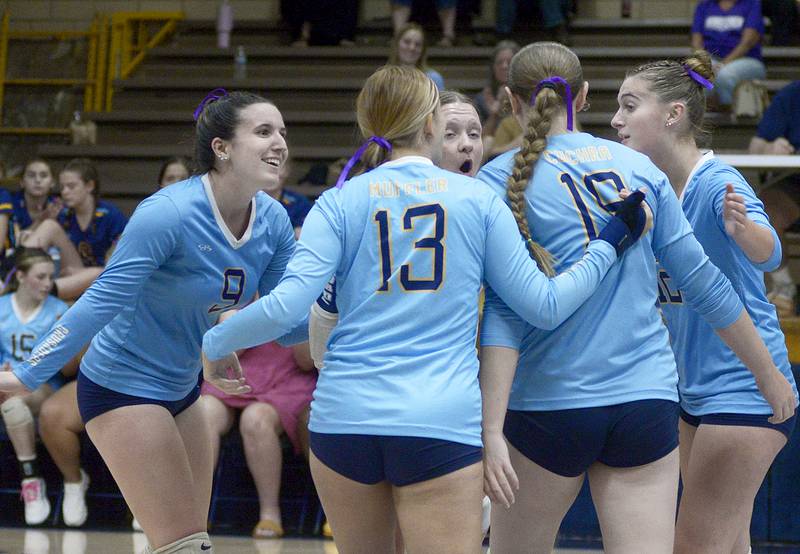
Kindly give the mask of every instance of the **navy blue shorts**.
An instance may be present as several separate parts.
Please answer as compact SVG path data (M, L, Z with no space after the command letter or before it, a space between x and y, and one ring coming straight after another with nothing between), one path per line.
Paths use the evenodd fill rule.
M482 460L482 448L444 440L419 437L318 433L311 431L310 436L310 449L321 462L334 471L351 480L370 485L386 481L398 487L425 481L459 470Z
M583 474L593 463L598 461L612 467L636 467L656 461L673 451L678 445L678 403L669 400L649 399L608 406L548 411L508 411L505 419L504 434L511 445L536 464L554 473L568 477L575 477Z
M174 401L152 399L125 394L100 386L79 371L77 388L78 406L84 425L94 418L104 413L117 408L130 405L154 404L166 408L174 417L193 404L200 396L200 385L194 387L191 392L182 399Z
M697 427L701 424L755 427L761 427L773 429L778 431L785 435L788 441L790 439L796 423L796 414L780 424L772 424L767 420L772 414L749 414L727 413L715 413L698 416L692 415L682 409L680 410L680 418L685 422L693 427Z

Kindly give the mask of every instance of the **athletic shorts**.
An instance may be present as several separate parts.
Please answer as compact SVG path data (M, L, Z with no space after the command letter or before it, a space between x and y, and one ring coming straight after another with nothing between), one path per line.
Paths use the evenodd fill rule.
M199 398L200 392L199 384L193 388L191 392L182 399L173 401L153 399L124 394L98 385L79 371L77 388L78 406L84 425L94 418L104 413L123 406L149 404L159 405L167 409L172 416L176 416L190 406Z
M785 435L788 441L790 439L796 424L796 414L780 424L773 424L768 421L770 414L749 414L727 413L715 413L698 416L691 415L681 408L680 417L683 421L692 426L697 427L702 424L753 427L761 427L773 429L778 431Z
M678 445L678 422L679 404L673 401L657 399L648 399L608 406L548 411L508 411L505 419L504 434L511 445L536 464L554 473L567 477L575 477L583 474L596 461L612 467L636 467L656 461L673 451Z
M310 436L310 449L321 462L334 471L349 479L369 485L387 481L396 486L404 486L436 478L482 461L482 448L444 440L419 437L318 433L311 431Z

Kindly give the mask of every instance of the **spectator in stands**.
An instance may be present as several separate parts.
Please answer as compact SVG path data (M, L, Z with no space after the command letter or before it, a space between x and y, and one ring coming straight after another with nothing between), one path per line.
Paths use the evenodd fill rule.
M54 247L60 251L61 267L55 290L60 298L69 299L75 298L88 287L102 270L126 224L127 220L120 210L110 202L99 199L99 178L97 169L90 160L79 158L70 161L59 174L62 200L65 206L59 214L57 224L51 220L45 220L28 236L20 239L24 246L47 249Z
M444 90L444 79L437 71L429 67L427 63L427 43L423 28L415 23L406 23L396 32L392 41L390 54L388 62L389 65L412 66L424 72L436 85L439 90Z
M504 88L508 79L508 68L512 57L519 50L519 46L516 42L509 40L504 40L497 43L492 52L489 68L489 78L486 86L473 98L473 100L485 132L488 126L492 126L492 133L499 122L505 92Z
M798 33L800 33L800 29L798 29L798 4L797 0L762 0L762 5L763 15L769 17L771 22L771 46L787 46L797 42Z
M570 41L568 29L568 15L574 10L572 2L561 0L538 0L537 4L542 16L542 25L546 30L551 40L568 45ZM517 0L497 0L496 7L496 20L495 29L497 37L502 40L511 36L517 17Z
M738 83L745 80L764 79L767 75L761 52L761 39L764 33L763 17L759 0L701 0L695 10L691 38L691 45L694 50L705 50L711 53L716 76L714 93L720 109L728 109L732 103L734 91Z
M786 155L796 154L800 148L800 81L795 81L778 92L764 113L755 136L750 140L749 150L751 154ZM782 241L786 232L800 217L800 174L794 174L763 190L758 194L772 223ZM795 314L796 285L789 271L788 265L784 263L777 271L770 273L773 286L769 298L776 306L780 316L789 316Z
M188 160L181 156L175 156L167 159L163 162L158 174L158 188L160 189L173 183L187 179L191 173L190 164Z
M0 297L0 371L9 371L20 365L23 360L29 356L34 346L67 309L66 304L48 294L51 288L55 269L53 261L45 251L38 249L26 249L18 253L9 293ZM30 525L42 524L50 513L50 504L47 498L45 483L37 462L34 415L38 413L43 401L65 383L62 373L58 374L29 394L9 398L0 405L0 411L20 466L22 496L25 506L25 522Z
M310 45L332 45L351 46L355 44L355 33L357 25L359 6L358 0L316 0L312 3L308 0L281 0L281 14L284 21L289 25L291 34L291 45L295 47L306 47Z
M448 47L453 46L455 42L455 33L456 11L457 0L436 0L436 6L442 28L442 37L436 45ZM391 0L393 28L394 34L397 37L407 26L411 13L412 0Z
M239 426L248 467L255 483L259 499L260 518L252 533L254 538L277 538L284 535L279 498L282 464L281 435L286 434L298 454L303 450L297 434L299 414L309 405L316 382L316 374L306 343L288 349L273 342L237 352L250 391L241 395L230 395L205 382L201 390L201 401L211 427L213 457L217 459L220 447L220 438L230 430L236 418L236 412L240 412ZM236 312L226 312L222 320Z

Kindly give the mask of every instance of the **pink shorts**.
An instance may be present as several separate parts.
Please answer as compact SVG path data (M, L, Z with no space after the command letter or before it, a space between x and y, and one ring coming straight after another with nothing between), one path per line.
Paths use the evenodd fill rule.
M246 350L240 357L240 361L246 381L252 388L251 392L243 395L229 395L207 383L203 383L201 393L214 396L231 408L241 409L255 402L269 403L277 412L283 428L294 447L296 452L300 452L297 431L298 418L303 409L310 404L317 379L317 371L304 371L297 368L291 348L286 348L272 342Z

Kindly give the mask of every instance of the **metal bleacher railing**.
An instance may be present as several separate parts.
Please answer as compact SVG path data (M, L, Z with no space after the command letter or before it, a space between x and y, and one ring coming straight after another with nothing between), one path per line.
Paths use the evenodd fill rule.
M184 16L182 12L121 12L111 15L97 14L87 31L10 30L10 12L5 10L0 27L0 134L15 135L67 135L70 131L64 127L14 127L2 125L5 91L7 87L78 87L83 89L83 110L87 112L111 111L112 107L114 79L129 77L144 59L148 51L160 44L173 33ZM85 52L85 78L58 78L36 77L8 78L9 44L15 40L64 40L81 38L88 40Z

